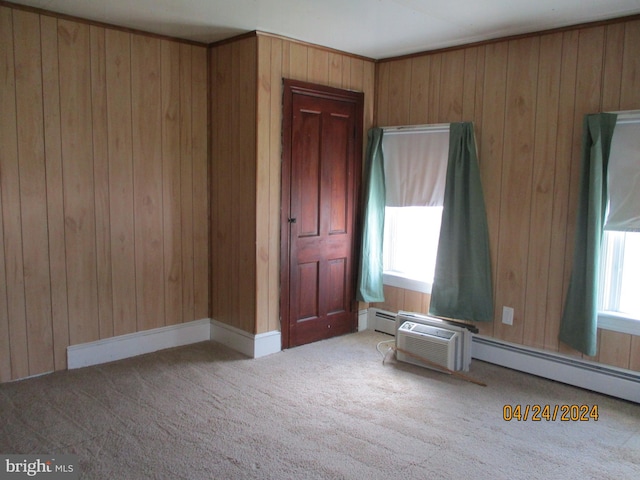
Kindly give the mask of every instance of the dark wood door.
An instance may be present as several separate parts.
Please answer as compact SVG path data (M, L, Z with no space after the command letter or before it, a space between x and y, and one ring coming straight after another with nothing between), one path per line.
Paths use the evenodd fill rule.
M282 206L282 280L281 303L283 349L354 331L357 327L357 307L355 299L356 231L356 214L362 150L362 94L285 80L283 129Z

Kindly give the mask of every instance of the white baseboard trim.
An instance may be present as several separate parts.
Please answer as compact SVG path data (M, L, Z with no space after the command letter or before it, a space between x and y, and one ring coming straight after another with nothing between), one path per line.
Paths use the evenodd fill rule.
M210 339L223 344L251 358L257 358L281 351L281 331L273 331L260 334L252 334L221 322L211 319Z
M564 355L505 342L488 337L477 335L473 337L472 354L473 358L546 378L630 401L640 403L640 373L634 371L622 369Z
M366 330L368 327L368 309L363 309L358 311L358 332Z
M186 323L174 325L118 336L96 341L67 347L67 357L68 369L73 369L115 361L160 350L210 340L210 320L207 318Z
M68 369L75 369L110 362L170 348L206 341L213 340L223 344L251 358L257 358L281 351L281 332L275 331L255 335L211 319L207 318L186 323L153 329L67 347L67 357Z

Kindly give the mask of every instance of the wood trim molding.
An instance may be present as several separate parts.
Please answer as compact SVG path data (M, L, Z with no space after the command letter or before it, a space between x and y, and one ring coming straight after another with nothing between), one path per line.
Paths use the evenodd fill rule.
M242 40L249 38L266 37L278 39L299 45L312 48L330 53L334 53L352 58L372 62L376 61L372 58L355 54L332 48L316 44L295 39L290 37L263 31L254 30L246 33L241 34L225 39L211 43L208 46L212 48Z
M423 51L410 54L383 58L375 60L376 63L382 63L413 58L423 56L487 45L501 42L539 36L600 26L604 26L619 23L636 20L640 19L640 14L631 15L604 20L589 22L550 29L501 37L458 45L436 49Z
M372 62L376 60L372 58L344 51L337 49L295 39L281 35L276 34L262 31L256 31L256 36L262 36L274 38L283 40L305 46L328 52L343 55L352 58Z
M66 14L56 12L36 7L18 4L4 0L0 0L0 6L34 13L59 19L72 21L93 26L111 29L133 34L141 35L159 39L173 41L190 45L206 47L208 43L199 42L166 35L158 34L142 30L135 29L116 25Z

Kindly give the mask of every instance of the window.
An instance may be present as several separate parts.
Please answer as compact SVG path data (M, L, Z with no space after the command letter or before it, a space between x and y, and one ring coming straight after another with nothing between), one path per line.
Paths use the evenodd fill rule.
M426 293L430 293L433 282L442 213L442 207L385 207L384 247L384 283L390 285Z
M386 193L383 264L383 280L384 284L431 294L439 238L448 156L449 124L415 127L405 127L386 129L383 138Z
M619 115L612 141L608 175L608 209L602 243L599 288L599 327L625 333L640 334L640 296L637 289L640 281L640 195L640 112L634 115L624 114Z
M610 329L632 333L640 330L640 295L638 295L638 285L640 285L640 232L604 231L600 276L600 296L599 300L600 310L599 326ZM638 322L637 331L630 322Z

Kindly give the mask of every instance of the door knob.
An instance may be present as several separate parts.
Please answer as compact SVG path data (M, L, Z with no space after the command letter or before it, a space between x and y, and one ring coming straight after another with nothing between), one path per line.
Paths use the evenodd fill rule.
M291 223L296 223L297 219L295 218L290 218L292 217L288 218L288 222Z

